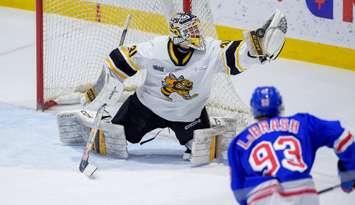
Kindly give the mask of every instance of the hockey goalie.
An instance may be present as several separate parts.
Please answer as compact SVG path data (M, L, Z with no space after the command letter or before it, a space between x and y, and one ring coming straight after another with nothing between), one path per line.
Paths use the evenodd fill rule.
M86 92L82 101L83 109L77 112L63 112L58 114L58 122L61 141L68 144L82 142L86 140L90 128L95 127L94 122L97 110L106 103L103 116L98 125L100 130L95 140L94 147L96 152L110 156L121 158L128 158L127 143L139 143L145 134L157 128L171 128L180 144L186 147L183 159L190 159L194 164L206 163L210 159L211 151L211 143L215 143L212 136L219 136L218 142L224 142L224 146L216 153L224 153L228 146L229 141L235 136L237 123L241 123L244 128L252 117L237 115L233 119L217 118L211 118L208 114L205 107L210 94L210 90L213 78L217 73L224 72L230 75L236 75L250 68L255 64L261 64L275 60L283 48L287 26L286 16L277 10L266 22L263 26L255 30L245 32L244 39L228 41L222 41L202 36L201 34L199 18L192 13L182 12L172 16L169 22L170 36L158 36L152 40L134 45L126 46L121 46L111 51L104 62L102 72L95 85ZM126 99L122 94L124 81L142 71L146 72L146 77L142 86Z

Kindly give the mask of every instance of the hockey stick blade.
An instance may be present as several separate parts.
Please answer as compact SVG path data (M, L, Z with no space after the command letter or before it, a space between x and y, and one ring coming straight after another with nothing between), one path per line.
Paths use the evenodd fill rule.
M90 177L94 174L97 169L97 167L91 164L89 164L88 159L89 158L85 156L85 157L83 156L79 166L79 171L88 177ZM86 150L85 153L87 152Z
M88 160L81 160L79 167L80 172L82 172L83 173L88 165Z
M98 127L104 111L104 108L106 104L103 104L99 109L95 117L94 124L95 124L95 128L92 128L89 136L88 141L85 147L79 166L79 171L89 177L92 176L97 169L97 167L93 165L89 164L88 159L89 161L89 154L93 146L94 141L98 130Z
M82 160L80 164L79 169L82 173L88 177L94 176L93 175L97 169L97 167L91 164L86 160Z

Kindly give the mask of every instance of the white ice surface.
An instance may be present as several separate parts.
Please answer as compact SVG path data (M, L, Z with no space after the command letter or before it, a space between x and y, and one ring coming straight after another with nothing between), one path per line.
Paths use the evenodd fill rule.
M27 12L0 8L0 25L2 29L0 35L0 63L1 67L0 88L0 205L45 204L57 205L72 204L85 204L162 205L188 205L192 204L211 205L220 205L236 204L229 188L229 168L222 164L214 164L192 169L188 163L181 160L183 149L175 140L161 137L142 146L129 145L130 158L126 160L109 159L94 155L89 160L99 167L95 179L88 179L76 170L82 153L82 146L65 146L59 142L55 116L54 112L37 112L30 108L34 106L35 71L34 58L34 15ZM323 118L343 120L354 132L355 128L355 111L354 107L355 93L355 72L287 60L280 61L248 71L235 78L235 85L244 101L247 102L253 89L259 85L276 85L283 95L286 108L285 115L297 112L311 112ZM330 149L321 149L318 153L313 172L318 189L323 189L338 183L336 176L336 157ZM337 204L354 205L355 193L346 194L337 189L320 196L321 203L326 205Z

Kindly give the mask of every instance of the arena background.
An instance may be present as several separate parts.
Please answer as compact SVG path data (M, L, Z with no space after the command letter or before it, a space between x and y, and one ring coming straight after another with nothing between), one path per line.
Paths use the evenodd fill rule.
M324 1L312 0L300 0L296 1L276 0L261 0L257 1L243 0L214 0L210 2L214 17L219 39L226 40L241 38L243 30L255 28L255 26L263 24L265 20L272 14L275 9L279 9L287 15L289 27L286 44L281 56L285 58L338 67L346 69L355 70L355 29L354 14L355 0L341 0L337 1L333 0ZM0 0L0 5L34 11L35 9L35 0ZM114 0L103 0L102 4L109 4Z

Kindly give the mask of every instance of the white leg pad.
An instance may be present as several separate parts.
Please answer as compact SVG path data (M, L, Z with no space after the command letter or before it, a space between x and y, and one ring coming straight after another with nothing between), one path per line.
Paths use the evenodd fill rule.
M107 155L108 156L115 158L125 159L128 158L127 143L124 133L124 129L123 126L118 125L114 125L116 126L104 130L105 135L105 139Z
M77 114L77 111L68 111L64 112L61 112L57 114L57 123L59 131L59 135L60 141L66 144L77 144L84 143L89 135L90 129L83 125L80 120Z
M248 125L254 121L253 117L249 113L245 112L247 113L238 113L238 116L234 118L216 117L212 117L210 118L211 126L217 128L219 128L223 130L217 137L216 155L218 160L223 162L227 160L227 152L229 145L232 140L236 135L238 133L245 129Z
M224 131L233 131L237 133L243 130L250 124L254 121L254 120L250 114L248 113L238 113L238 116L232 118L222 117L210 117L211 128L212 127L218 128L219 127L224 129Z
M79 116L80 111L65 111L57 114L57 122L58 124L60 141L64 143L69 145L86 143L90 132L90 128L85 124L83 124L82 120ZM103 131L104 135L98 137L104 139L98 139L101 144L100 148L106 151L99 151L105 155L116 158L124 159L128 158L127 145L126 139L124 134L124 130L123 126L111 124L110 122L105 121L101 121L99 127ZM93 115L92 118L96 118Z
M194 135L192 143L191 158L191 162L193 166L197 166L210 163L211 142L213 137L218 135L224 132L224 129L218 128L209 128L205 129L199 129L194 131Z
M227 151L230 143L237 133L243 129L249 124L251 120L246 112L246 116L242 118L211 117L210 121L212 128L194 130L194 137L192 143L191 163L195 166L210 163L212 159L211 152L216 152L216 159L223 162L227 160ZM214 146L212 143L215 136L216 138L216 143Z
M228 148L230 143L236 135L237 134L233 131L227 131L217 136L217 142L216 153L217 157L216 157L219 161L224 162L227 160L228 152L227 154Z

